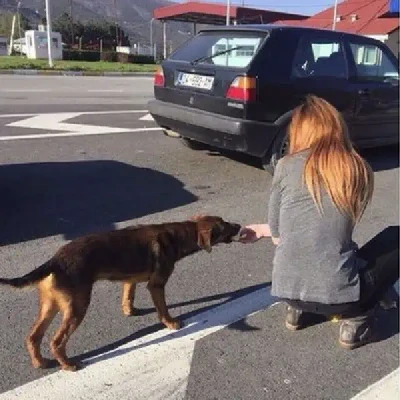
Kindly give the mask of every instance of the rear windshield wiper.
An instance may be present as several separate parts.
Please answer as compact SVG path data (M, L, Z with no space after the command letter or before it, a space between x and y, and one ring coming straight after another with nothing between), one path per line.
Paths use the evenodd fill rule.
M194 65L198 63L210 60L221 55L229 53L235 50L241 49L245 46L238 46L225 50L224 50L208 56L204 56L193 60L189 63L193 65Z

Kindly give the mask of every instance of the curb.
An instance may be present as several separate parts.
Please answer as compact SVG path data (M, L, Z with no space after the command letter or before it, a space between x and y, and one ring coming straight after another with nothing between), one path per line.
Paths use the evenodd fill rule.
M92 76L115 77L153 77L154 73L152 72L105 72L85 71L49 70L20 69L16 69L12 70L0 70L0 75L22 75L37 76L35 75L44 76Z

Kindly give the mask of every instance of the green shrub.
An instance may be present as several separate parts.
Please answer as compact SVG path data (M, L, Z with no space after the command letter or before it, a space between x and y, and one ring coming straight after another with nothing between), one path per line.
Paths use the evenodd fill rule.
M98 51L84 50L78 51L80 50L63 50L63 60L74 61L84 61L95 62L100 61L100 52Z
M116 62L117 60L117 53L113 51L109 51L105 52L102 52L100 55L100 59L101 61L110 62Z
M133 55L133 60L132 62L136 64L155 64L155 62L153 56L143 55Z

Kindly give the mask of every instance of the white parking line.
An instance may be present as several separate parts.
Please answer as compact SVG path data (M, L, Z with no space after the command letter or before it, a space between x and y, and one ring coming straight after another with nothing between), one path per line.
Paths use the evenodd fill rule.
M176 400L183 399L185 395L194 347L196 341L256 312L276 304L276 299L270 295L270 288L263 288L242 296L236 299L186 320L184 328L175 332L171 332L164 329L135 340L108 352L87 360L88 366L82 370L74 373L68 373L60 371L24 385L0 395L0 400L22 399L27 400L81 399L112 400L116 399L143 400L153 400L164 399Z
M398 368L383 378L379 381L368 387L364 390L349 400L396 400L400 399L400 369Z
M98 135L108 135L122 133L132 133L154 131L158 131L162 129L158 127L153 127L151 128L146 128L126 129L118 131L118 129L112 132L108 131L109 132L98 132L100 131L92 132L74 132L58 133L36 134L25 135L11 136L0 136L0 141L10 141L32 139L56 138L61 137L91 136ZM99 128L103 128L100 125Z
M121 93L126 91L122 89L90 89L92 90L88 90L88 92L99 93Z
M9 93L39 93L50 92L53 90L49 89L0 89L0 92Z
M79 111L78 113L83 115L101 115L114 114L135 113L142 113L144 114L148 112L146 109L139 109L137 110L122 110L100 111ZM0 114L0 118L28 117L37 115L54 114L51 112L47 112L49 113L30 113L8 114Z

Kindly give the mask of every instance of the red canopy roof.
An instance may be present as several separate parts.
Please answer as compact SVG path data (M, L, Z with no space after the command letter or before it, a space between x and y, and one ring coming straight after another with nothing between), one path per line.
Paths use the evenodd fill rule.
M336 30L365 35L378 35L387 34L399 28L399 20L397 16L390 16L390 4L389 0L347 0L338 4L337 15ZM290 21L286 20L278 21L276 23L300 26L323 28L332 28L334 9L335 8L331 7L303 21Z
M205 24L225 24L226 20L226 14L227 8L225 4L208 3L200 2L190 2L181 3L155 9L153 13L153 17L158 20L166 20L188 22L193 22ZM230 17L240 23L262 23L264 24L274 22L278 20L299 20L308 18L302 15L271 11L231 5L230 10Z

